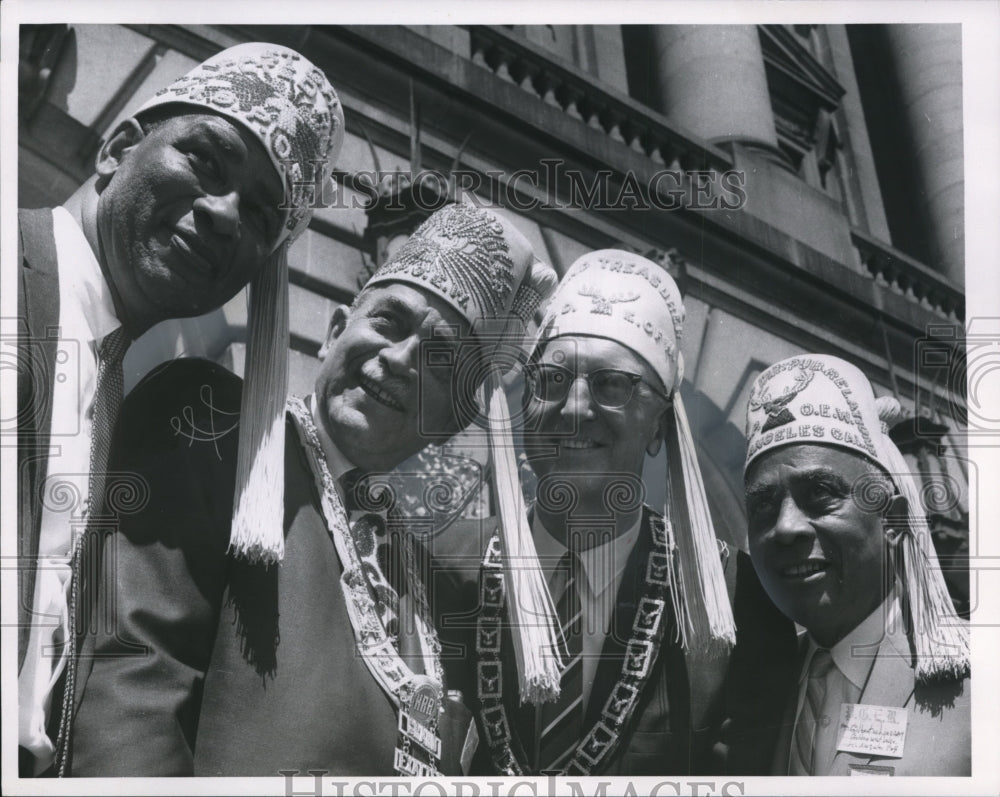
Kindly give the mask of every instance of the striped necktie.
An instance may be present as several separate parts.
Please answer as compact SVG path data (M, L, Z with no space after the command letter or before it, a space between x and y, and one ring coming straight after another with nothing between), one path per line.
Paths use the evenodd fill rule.
M789 775L813 775L817 724L821 719L822 711L827 689L827 677L834 665L832 657L828 650L820 648L814 653L809 669L805 698L795 727L793 744L789 761Z
M101 530L102 522L107 521L106 502L107 471L114 429L123 397L123 359L132 339L121 325L103 339L99 349L97 376L92 418L85 532L74 540L68 614L71 626L67 635L67 660L59 730L56 743L57 771L60 777L66 774L69 760L70 728L77 669L78 635L85 632L92 615L87 603L96 597L94 588L90 586L97 583L97 570L101 547L91 537L96 537Z
M538 770L542 775L561 771L579 744L582 734L583 712L582 685L582 609L580 595L582 573L579 557L569 551L560 559L556 572L557 581L552 592L559 595L556 608L567 647L568 658L561 675L559 698L555 702L543 704L539 711L541 716L538 753ZM558 581L564 579L562 591L558 593Z

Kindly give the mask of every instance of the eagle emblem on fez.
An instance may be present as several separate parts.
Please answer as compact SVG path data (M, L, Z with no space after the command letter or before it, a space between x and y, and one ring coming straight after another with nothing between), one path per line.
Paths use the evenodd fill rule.
M794 384L789 386L776 398L772 398L770 388L761 391L761 385L755 386L749 399L749 405L752 410L762 410L767 414L767 418L761 430L763 432L786 424L797 419L786 406L809 385L815 373L801 368L794 378Z
M578 292L580 295L590 298L592 302L590 313L609 316L613 314L613 304L624 303L635 301L639 298L638 294L632 292L624 293L618 293L606 296L595 288L589 285L583 285Z

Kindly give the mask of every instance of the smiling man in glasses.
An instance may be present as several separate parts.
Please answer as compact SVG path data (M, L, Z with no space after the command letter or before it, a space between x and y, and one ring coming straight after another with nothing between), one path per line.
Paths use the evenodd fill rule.
M684 371L680 347L684 310L677 286L660 266L628 251L602 250L583 256L570 267L549 305L525 373L524 445L539 480L531 520L534 542L562 628L565 645L559 699L536 707L522 705L511 671L508 606L519 598L499 564L500 546L486 534L485 555L468 552L477 535L456 524L435 541L435 560L440 569L439 614L449 602L448 589L455 590L460 609L440 619L448 641L475 653L454 665L466 673L465 689L475 696L483 743L478 771L506 774L559 773L571 776L606 774L685 774L709 769L710 728L718 721L727 650L735 634L720 555L679 390ZM644 504L643 465L665 445L668 459L668 502L660 512ZM475 624L463 638L460 625L471 604L477 607Z

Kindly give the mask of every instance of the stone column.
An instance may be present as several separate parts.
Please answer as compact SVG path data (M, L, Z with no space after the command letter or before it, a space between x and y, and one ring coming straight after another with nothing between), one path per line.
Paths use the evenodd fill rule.
M929 264L964 286L964 219L963 130L961 28L959 24L899 24L883 26L883 31L899 94L898 99L913 147L913 176L919 195L916 200L925 217L913 222L925 224Z
M776 131L757 28L752 25L672 25L654 27L651 33L654 59L654 73L652 83L653 100L663 114L688 131L713 143L737 142L757 146L771 152L778 152Z

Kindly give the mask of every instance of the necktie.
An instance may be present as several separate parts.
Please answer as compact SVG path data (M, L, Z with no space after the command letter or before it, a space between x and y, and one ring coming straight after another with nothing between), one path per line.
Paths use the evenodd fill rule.
M812 775L815 755L815 743L817 724L821 719L822 710L827 688L827 677L834 665L830 652L825 649L817 649L810 664L805 698L795 728L790 760L789 775Z
M95 597L86 590L87 583L97 583L93 573L88 579L83 571L85 567L88 571L97 567L97 555L85 555L92 544L88 540L98 532L99 521L105 518L105 493L108 463L113 432L123 397L123 359L132 339L122 326L104 337L99 349L97 378L92 418L85 532L74 541L68 615L71 626L68 631L66 672L59 729L56 745L58 775L65 776L69 757L69 731L74 697L77 666L78 635L86 630L89 618L85 602Z
M539 740L538 771L543 774L561 770L577 747L582 735L583 710L582 689L582 609L580 595L582 573L579 558L568 551L560 560L556 571L557 581L553 585L553 594L559 594L556 608L567 647L568 659L561 675L559 699L545 704L540 709L541 718ZM562 591L558 592L559 581L564 579Z

